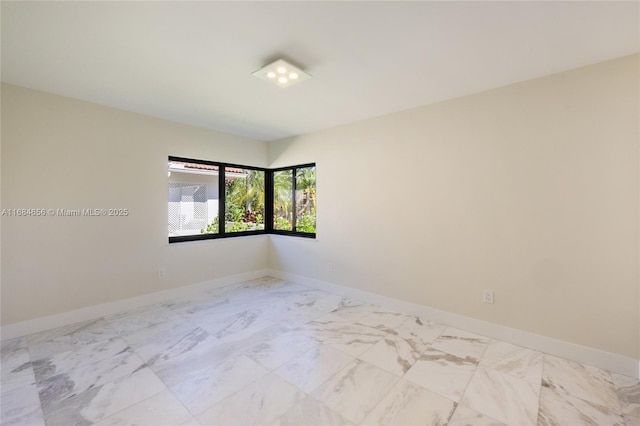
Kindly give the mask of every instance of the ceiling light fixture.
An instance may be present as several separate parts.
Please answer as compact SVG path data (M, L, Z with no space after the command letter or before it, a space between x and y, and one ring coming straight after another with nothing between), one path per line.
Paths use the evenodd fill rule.
M278 86L283 88L288 87L294 84L311 78L311 76L297 67L281 59L279 59L267 65L252 73L254 76L273 83Z

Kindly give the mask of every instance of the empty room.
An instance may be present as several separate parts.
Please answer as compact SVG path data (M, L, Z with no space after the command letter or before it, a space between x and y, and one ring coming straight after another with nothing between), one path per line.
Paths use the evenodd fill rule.
M640 426L640 1L258 1L254 2L178 1L1 1L0 259L0 422L1 426L142 425L152 426L237 425L560 425Z

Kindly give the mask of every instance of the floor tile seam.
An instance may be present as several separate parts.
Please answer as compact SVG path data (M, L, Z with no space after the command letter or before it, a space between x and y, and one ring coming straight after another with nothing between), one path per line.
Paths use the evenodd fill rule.
M266 369L269 369L270 372L274 372L280 368L287 364L291 361L296 357L300 356L305 353L318 346L320 344L312 338L313 342L312 344L310 341L310 345L300 352L299 352L293 357L285 361L278 364L275 368L271 368L264 365L257 360L250 356L247 352L251 351L252 347L242 350L241 353L255 362ZM270 339L264 342L265 343L272 339Z
M554 388L547 387L550 391L562 397L569 397L577 399L589 405L593 405L614 411L614 407L612 407L574 395L567 392L559 392ZM542 390L545 374L545 369L547 366L546 357L549 356L557 357L554 355L543 353L543 370L541 382L541 390ZM620 410L615 410L616 414L623 415L622 401L620 399L614 389L614 394L620 406ZM566 358L556 357L573 363L577 363L580 367L584 367L584 365L576 361ZM605 372L611 374L608 370L598 369ZM542 393L540 391L540 396Z
M116 332L121 339L126 340L127 337L132 336L146 330L163 325L169 323L173 322L177 322L176 318L171 319L166 319L158 322L151 325L147 325L133 332L127 333L121 332L117 329L115 327L111 321L106 319L105 320Z
M161 302L157 302L155 303L151 303L133 308L129 309L122 310L102 317L105 321L112 325L112 322L116 322L120 320L127 320L136 319L139 317L143 317L149 313L148 311L160 310L165 309L169 309ZM141 312L135 312L137 311L143 311Z
M313 399L316 403L320 404L323 408L331 412L343 420L345 417L325 404L321 401L314 398L309 394L305 392L296 386L294 385L297 390L305 395L302 399L292 406L281 415L275 419L269 424L276 424L290 411L298 405L299 405L305 400L303 399L309 398Z
M354 359L356 359L360 361L365 362L378 368L400 379L402 379L406 373L406 372L401 375L396 374L398 373L393 372L386 368L372 363L368 361L361 358L361 356L373 348L369 349L359 356Z
M295 388L297 392L302 394L304 396L286 411L292 408L304 399L308 395L296 386L292 384L283 378L279 376L272 371L267 371L266 373L247 383L243 387L232 393L224 397L224 398L202 410L199 414L192 414L192 417L201 424L198 417L202 416L205 412L223 403L223 402L241 392L258 381L267 377L268 375L273 374L275 378L279 379L291 386ZM282 416L273 419L271 423L277 422L275 421L281 417ZM190 414L192 412L189 410ZM287 413L285 412L283 415Z
M106 385L111 384L115 382L131 375L146 368L155 375L155 373L139 355L132 350L132 354L138 358L141 361L141 365L133 371L114 378L98 385L94 385L78 393L75 393L62 399L52 402L52 404L58 404L68 400L79 396L96 389L100 389ZM44 404L40 395L40 387L36 385L39 402L44 414ZM92 364L86 364L83 368L90 366ZM167 386L162 382L165 387Z
M39 384L48 378L53 376L51 375L44 379L40 380L35 376L34 358L31 343L30 345L26 334L27 348L29 352L29 358L37 389ZM133 350L127 341L123 339L119 332L103 317L95 318L96 322L101 320L105 322L105 324L115 332L115 335L125 343L129 349ZM71 349L71 350L60 352L41 358L35 360L37 361L67 353L73 353L76 349ZM103 342L96 342L88 344L81 344L78 349L84 347L90 346L94 344L99 344L108 342L115 339L111 338ZM106 357L80 365L83 368L108 358ZM46 340L38 343L52 342L54 340ZM72 370L64 371L65 374ZM37 334L36 332L31 334Z
M504 376L512 378L531 386L531 383L525 380L494 369L478 365L477 369L473 372L475 377L476 372L481 368L485 370L489 370L495 373L499 376ZM535 394L536 398L536 411L534 416L536 425L539 414L540 408L541 386L542 379L538 385L533 385L533 390ZM467 385L463 394L463 398L466 393L468 387L473 379L473 376ZM481 414L486 415L485 412Z
M16 386L19 388L25 386L29 384L36 384L35 372L33 366L33 362L32 362L29 353L29 361L22 364L17 368L20 368L26 364L30 364L27 368L31 373L30 377L34 379L31 381L33 383L27 383ZM3 373L0 377L0 394L4 393L2 390L2 386L13 382L15 383L16 379L12 377L10 381L7 376L6 380L2 380L5 376ZM1 372L9 375L14 371L9 371L5 372ZM23 377L19 381L25 380Z
M16 417L12 417L8 418L7 422L11 422L26 416L30 415L34 411L38 411L44 422L45 418L42 406L38 397L38 406L32 411L30 411L25 414L20 415ZM4 414L5 413L0 413L0 414Z
M123 353L128 349L133 352L134 351L130 344L119 335L104 342L97 342L90 344L81 346L81 348L57 353L53 355L36 360L36 362L47 359L47 358L59 356L63 354L71 354L76 351L89 346L103 344L120 340L125 344L124 349L117 354L110 355L106 355L103 357L99 357L90 361L81 362L70 369L66 369L58 370L54 373L41 378L38 378L35 374L35 367L33 367L34 363L31 362L34 374L34 378L37 384L39 384L52 377L58 374L66 374L74 370L85 368L96 363L104 361L109 358L112 358Z
M476 412L496 423L508 426L512 426L507 423L502 422L498 420L491 416L485 414L475 409L471 408L466 405L461 403L462 402L458 402L457 404L456 402L456 408L453 413L451 417L453 417L453 416L459 407L462 407ZM520 426L518 425L512 425L515 426Z
M92 424L98 423L104 420L117 415L125 411L154 397L167 390L170 391L166 385L162 382L161 382L165 388L143 399L133 403L116 412L110 414L101 418L96 421L92 422ZM154 375L155 376L155 373L149 369ZM180 400L178 401L182 404ZM156 378L160 379L157 376ZM45 420L46 423L46 417ZM103 386L105 385L100 385Z
M4 396L13 392L19 389L25 388L29 386L35 386L37 390L37 384L35 380L27 383L23 383L16 386L15 385L10 388L6 391L6 383L4 384L0 383L0 401L2 400Z
M468 389L471 383L478 372L480 368L487 369L484 367L482 367L478 364L476 367L476 369L465 387L465 389L461 395L459 404L461 404L465 397ZM509 426L511 425L511 423L498 420L484 412L474 408L471 409L478 412L484 416L494 420L502 424ZM538 401L536 408L536 412L534 416L534 424L538 424L538 420L540 407L540 392L537 397ZM499 374L500 372L495 371Z
M540 378L536 383L532 383L531 381L509 372L499 370L499 369L487 365L483 365L481 360L477 366L496 373L520 380L531 384L537 389L536 393L539 397L542 385L542 372L541 370Z
M393 383L388 389L369 410L366 411L362 419L357 425L361 425L367 418L378 406L391 392L402 378L392 374L395 379ZM363 361L361 361L375 368L379 368L378 367L370 363Z
M316 391L330 381L340 373L345 370L355 361L358 360L357 358L350 355L352 358L351 360L332 374L325 380L308 392L304 392L317 401L322 403L322 401L317 397L314 394ZM360 361L363 362L365 361Z
M319 349L322 347L329 349L335 350L341 353L350 357L350 360L332 374L325 380L319 384L309 391L305 391L295 384L290 382L287 378L281 376L275 371L291 361L294 359L289 360L281 366L276 369L272 370L273 373L285 381L291 384L297 388L302 392L315 399L312 394L316 390L322 386L350 364L355 360L359 359L351 354L350 354L330 345L323 343L317 343L315 347L311 347L300 354L300 356L315 349Z
M227 395L223 398L216 402L208 406L201 411L195 414L189 408L185 406L190 413L191 413L192 417L196 418L200 416L213 407L220 404L253 384L259 380L273 373L272 371L269 371L260 364L256 363L267 371L263 373L259 376L251 380L246 383L239 389ZM158 377L167 388L175 395L172 388L165 383L160 377ZM176 383L175 387L186 382L191 379L186 380L181 382ZM182 400L176 396L176 397L182 404ZM251 360L252 362L256 361Z
M311 394L320 388L330 381L339 374L348 369L350 365L355 362L359 362L367 365L374 368L377 368L387 373L392 375L394 379L395 379L393 383L380 399L378 399L371 409L366 412L361 422L356 422L359 426L367 417L380 403L391 391L395 386L402 378L392 374L368 362L361 360L354 356L354 359L349 362L321 384L312 390L309 395L317 401L321 403L324 402L317 398ZM342 414L338 413L341 417L350 422L352 421L344 417Z
M350 356L355 359L358 359L360 355L369 350L370 348L365 349L365 350L356 356L353 355L353 353L350 353L338 346L338 344L331 343L327 343L323 340L324 341L319 341L318 343L326 346L336 350ZM372 346L376 344L379 340L372 345Z
M381 369L393 375L402 379L413 366L419 360L422 355L423 351L417 356L415 360L407 370L402 373L402 375L398 375L397 373L393 372L386 368L372 363L367 360L360 358L370 351L372 351L374 348L382 339L381 339L356 357L355 358Z
M82 365L77 368L73 368L69 370L62 370L51 375L45 377L41 379L36 379L36 385L39 396L41 390L45 389L49 386L40 386L53 377L63 375L68 375L79 370L87 369L97 363L104 361L109 358L104 358L99 360L98 360ZM134 372L146 367L146 362L142 359L140 359L139 355L134 352L132 348L128 347L126 349L130 349L131 355L134 355L138 357L142 363ZM97 386L102 386L103 385L119 379L133 373L126 373L121 376L117 377L111 381L103 383ZM83 391L68 397L59 401L62 401L76 395L82 394L86 391L96 387L95 385ZM103 376L98 376L97 379L98 379ZM110 358L113 359L114 355Z

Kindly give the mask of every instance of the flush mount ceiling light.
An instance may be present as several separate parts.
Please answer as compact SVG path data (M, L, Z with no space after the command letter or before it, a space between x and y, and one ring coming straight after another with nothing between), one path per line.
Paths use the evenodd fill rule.
M311 76L303 71L299 68L289 63L282 59L279 59L267 65L252 73L254 76L272 83L280 87L285 88L293 85L297 83L311 78Z

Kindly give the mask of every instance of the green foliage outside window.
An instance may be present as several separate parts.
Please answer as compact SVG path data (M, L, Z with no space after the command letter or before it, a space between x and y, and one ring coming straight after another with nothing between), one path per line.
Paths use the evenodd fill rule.
M293 231L293 217L295 212L296 222L296 232L316 233L316 174L315 167L304 167L296 169L295 183L296 191L296 204L294 213L293 198L293 169L278 171L274 172L274 229L278 230Z

